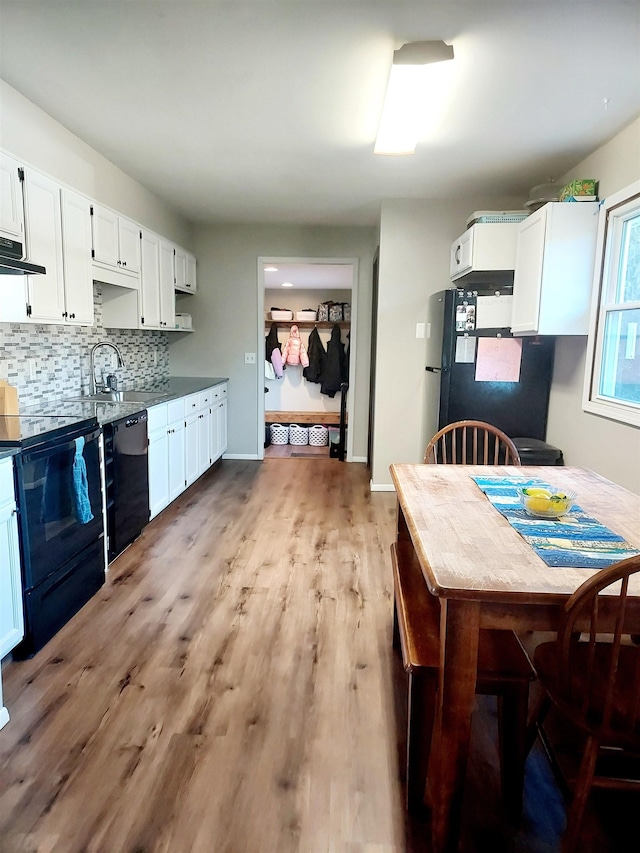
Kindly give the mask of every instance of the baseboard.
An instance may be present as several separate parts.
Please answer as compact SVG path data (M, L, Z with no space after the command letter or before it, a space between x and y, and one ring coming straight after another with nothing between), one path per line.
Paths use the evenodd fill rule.
M367 460L367 457L361 457L353 456L350 461L353 462L366 464Z
M223 460L258 460L261 458L256 454L241 454L225 453L222 457Z
M372 482L370 482L370 492L394 492L395 488L393 484L375 484Z

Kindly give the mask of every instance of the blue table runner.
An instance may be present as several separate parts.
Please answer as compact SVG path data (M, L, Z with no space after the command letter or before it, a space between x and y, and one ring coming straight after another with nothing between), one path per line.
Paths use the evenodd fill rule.
M520 502L519 496L521 489L530 486L546 488L553 492L558 490L537 478L492 477L474 476L472 478L494 506L501 513L547 565L553 567L575 567L601 569L640 552L621 537L584 512L578 505L574 504L570 512L557 519L536 518L529 515Z

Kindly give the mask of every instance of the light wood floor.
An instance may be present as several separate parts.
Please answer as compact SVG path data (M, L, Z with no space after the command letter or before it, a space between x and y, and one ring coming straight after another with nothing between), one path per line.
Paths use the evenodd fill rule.
M112 565L106 587L31 661L11 663L4 668L5 698L13 719L0 733L0 852L5 853L295 853L428 853L426 823L405 821L399 756L404 722L401 669L391 650L391 593L388 548L394 533L395 499L391 493L369 494L366 466L313 459L272 459L263 463L223 461L144 529L143 535ZM562 807L541 763L523 827L508 827L499 800L493 706L478 706L463 832L466 851L556 851ZM592 851L623 849L604 845Z

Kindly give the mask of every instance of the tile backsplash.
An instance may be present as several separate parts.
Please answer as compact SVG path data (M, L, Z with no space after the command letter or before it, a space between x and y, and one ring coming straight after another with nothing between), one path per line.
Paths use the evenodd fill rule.
M116 369L116 357L112 349L104 348L96 352L96 371L99 378L102 372L116 374L121 388L144 388L169 377L168 333L163 331L104 329L102 321L102 293L100 284L94 284L94 326L42 325L34 323L16 324L0 323L0 378L17 387L21 407L89 392L90 352L94 344L103 341L113 343L120 349L125 367Z

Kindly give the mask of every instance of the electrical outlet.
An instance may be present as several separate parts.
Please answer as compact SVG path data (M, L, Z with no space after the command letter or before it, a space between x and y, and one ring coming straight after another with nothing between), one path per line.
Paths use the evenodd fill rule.
M8 380L8 359L4 358L0 358L0 380Z
M32 358L28 360L29 372L29 377L32 381L36 379L37 365L37 359Z
M158 365L158 352L156 348L153 352L153 365L156 366Z
M256 353L247 353L246 351L244 359L245 364L255 364L256 362Z

